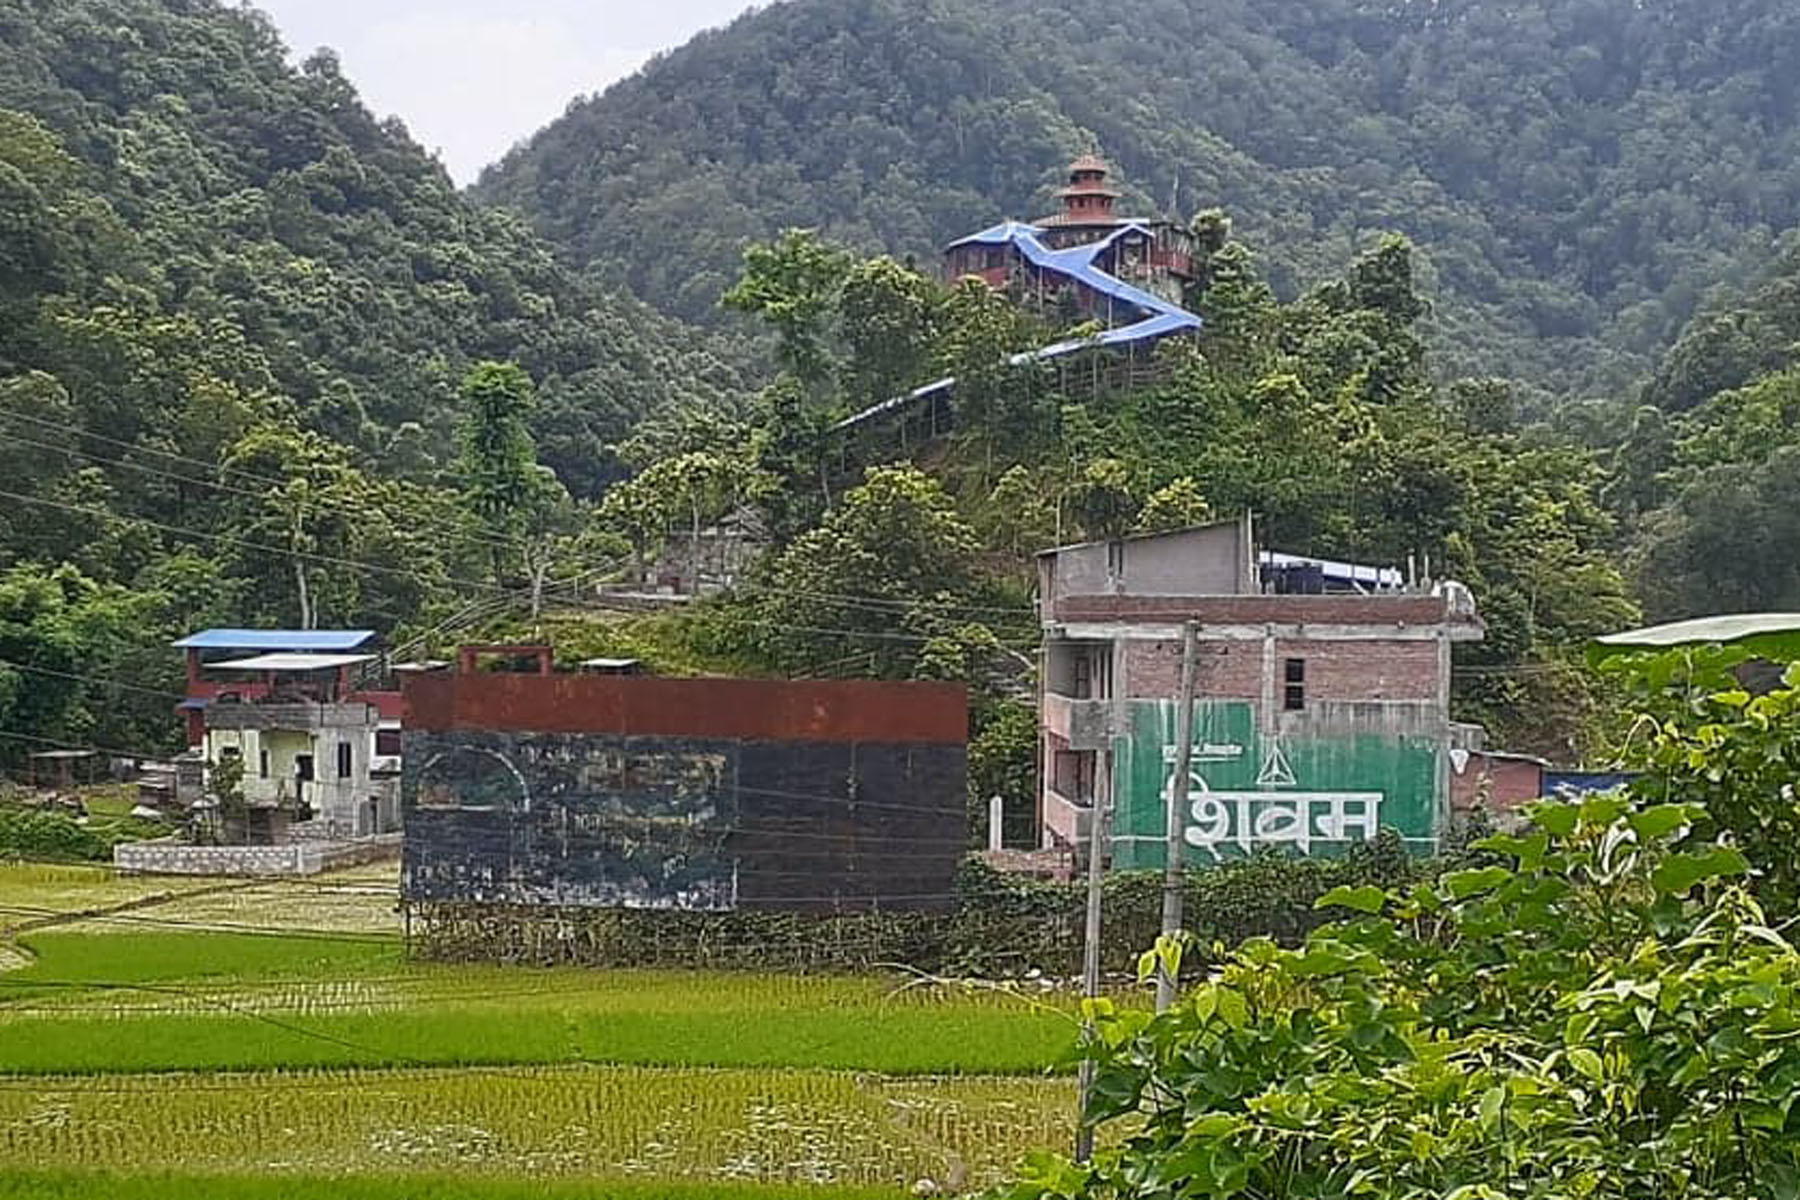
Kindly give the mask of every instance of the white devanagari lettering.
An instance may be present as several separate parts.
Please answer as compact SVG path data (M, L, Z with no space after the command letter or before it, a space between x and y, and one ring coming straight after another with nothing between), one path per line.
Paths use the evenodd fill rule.
M1295 845L1303 854L1310 853L1316 842L1372 841L1378 831L1383 794L1376 792L1219 792L1207 790L1203 780L1193 779L1189 824L1183 833L1186 842L1218 861L1220 847L1233 842L1246 853L1258 845Z

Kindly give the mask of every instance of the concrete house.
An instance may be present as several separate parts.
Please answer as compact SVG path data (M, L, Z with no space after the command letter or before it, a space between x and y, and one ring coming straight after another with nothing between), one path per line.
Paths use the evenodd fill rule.
M269 845L297 837L325 840L364 838L398 829L399 694L360 689L358 675L374 661L373 634L365 631L272 631L210 630L176 643L188 653L189 695L181 707L189 714L190 747L213 769L228 758L241 761L244 814L221 830L227 840Z
M1084 846L1096 807L1113 805L1110 861L1123 869L1161 866L1166 842L1166 798L1175 781L1176 727L1186 622L1198 623L1199 637L1185 850L1190 863L1207 864L1276 844L1307 854L1338 854L1384 827L1396 828L1417 853L1435 850L1452 814L1452 751L1479 748L1480 730L1450 721L1451 647L1484 635L1468 589L1454 583L1416 584L1399 572L1258 550L1249 518L1180 531L1058 548L1039 556L1041 610L1045 634L1042 669L1040 822L1046 846Z

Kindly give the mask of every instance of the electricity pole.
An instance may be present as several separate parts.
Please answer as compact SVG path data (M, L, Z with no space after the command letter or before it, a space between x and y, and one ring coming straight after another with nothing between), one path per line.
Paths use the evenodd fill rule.
M1181 932L1183 917L1183 891L1184 819L1190 797L1193 714L1197 675L1198 623L1190 620L1184 627L1181 690L1177 714L1177 738L1175 756L1167 797L1165 862L1162 904L1161 933L1172 938ZM1174 1003L1177 981L1167 969L1159 965L1157 975L1156 1012L1166 1012Z
M1088 859L1087 900L1083 968L1083 995L1091 1000L1099 996L1104 847L1111 810L1109 788L1108 797L1104 802L1098 795L1091 801ZM1095 1073L1094 1060L1084 1057L1079 1066L1079 1107L1074 1160L1085 1163L1091 1156L1094 1138L1093 1129L1086 1117ZM1091 1044L1095 1031L1092 1020L1084 1021L1084 1040Z

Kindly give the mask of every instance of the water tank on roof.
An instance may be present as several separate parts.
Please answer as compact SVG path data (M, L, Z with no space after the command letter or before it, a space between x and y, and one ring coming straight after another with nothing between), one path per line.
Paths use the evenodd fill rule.
M1449 614L1453 617L1473 619L1477 614L1477 607L1472 591L1464 584L1449 579L1433 585L1433 594L1446 597Z

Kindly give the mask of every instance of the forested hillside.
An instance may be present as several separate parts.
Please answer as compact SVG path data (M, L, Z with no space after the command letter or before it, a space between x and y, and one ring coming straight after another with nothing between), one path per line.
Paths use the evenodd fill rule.
M665 316L579 284L517 217L469 204L398 123L374 121L328 54L291 69L272 27L258 15L211 0L0 0L0 728L132 747L171 732L167 638L205 620L243 624L308 621L395 630L455 606L525 571L515 512L522 478L556 515L625 472L608 450L643 416L681 401L711 407L738 389L735 372ZM524 421L553 477L532 473L529 453L495 476L515 507L478 520L462 494L483 465L458 426L489 395L504 422ZM515 360L539 385L513 372L463 377L482 359Z
M375 121L327 52L290 70L274 29L261 16L212 0L0 0L0 108L12 111L5 140L7 211L37 225L8 232L31 243L6 278L7 304L28 314L44 302L46 322L22 343L17 333L0 343L0 365L64 367L52 357L72 338L137 337L148 323L224 324L295 417L346 445L371 454L399 449L441 462L450 448L456 379L470 361L513 359L543 383L546 453L571 482L595 488L605 475L603 446L674 395L714 396L735 382L722 365L688 349L694 339L640 306L581 288L515 218L466 203L397 121ZM106 432L129 440L150 428L167 437L165 395L154 405L119 405Z
M1613 452L1610 500L1630 528L1638 586L1650 611L1664 617L1696 616L1725 611L1800 611L1800 248L1791 248L1769 266L1754 289L1695 318L1662 364Z
M1617 528L1599 499L1607 479L1593 453L1520 426L1515 393L1500 381L1437 383L1422 339L1411 247L1395 236L1346 263L1335 278L1284 304L1224 227L1205 258L1197 306L1207 322L1197 344L1170 342L1159 351L1154 377L1122 378L1107 351L1060 370L1013 353L1071 333L975 279L945 286L889 258L865 259L798 232L753 249L725 302L767 324L784 370L743 428L700 423L655 431L654 466L607 495L602 515L651 544L686 526L691 505L710 521L743 495L756 497L778 542L738 594L689 614L689 644L765 672L957 678L971 682L978 715L970 754L978 795L1021 794L1004 772L1031 770L1035 723L1008 698L1033 668L1032 554L1045 545L1179 527L1251 510L1270 546L1361 561L1395 562L1417 553L1476 592L1488 637L1460 657L1457 711L1486 723L1499 744L1576 761L1605 724L1593 682L1576 665L1587 639L1631 625L1639 614L1613 555ZM868 423L849 442L828 430L832 418L877 396L948 375L957 377L955 433L912 460L896 420Z
M1038 216L1069 157L1094 143L1121 165L1140 211L1228 207L1284 296L1331 274L1378 230L1403 230L1418 243L1440 371L1523 377L1557 394L1618 392L1647 372L1709 290L1755 268L1779 233L1800 222L1799 9L1776 0L1399 0L1128 0L1105 6L1058 0L793 0L701 37L569 113L487 173L478 194L517 206L569 255L668 311L703 320L734 275L741 244L789 225L815 227L858 246L931 256L943 241L1003 216Z

